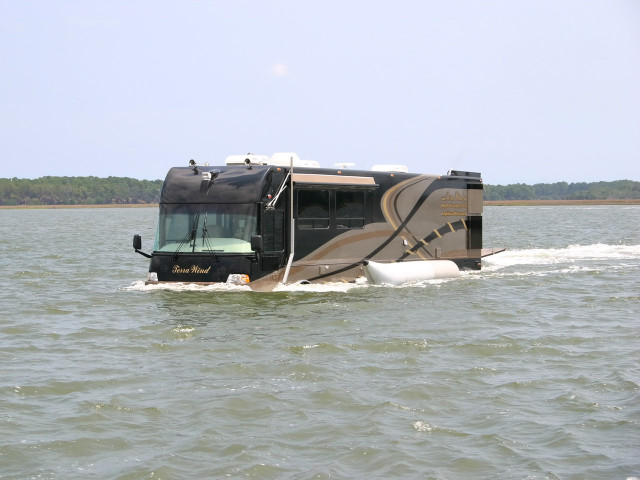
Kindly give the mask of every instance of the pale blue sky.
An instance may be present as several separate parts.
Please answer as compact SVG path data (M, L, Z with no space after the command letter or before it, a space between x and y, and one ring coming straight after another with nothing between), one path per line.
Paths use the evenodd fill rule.
M293 152L326 166L339 162L355 162L359 169L382 163L406 164L414 172L443 173L452 168L480 171L488 184L640 179L640 0L614 0L292 1L243 0L229 1L62 1L0 0L0 103L0 177L36 178L43 176L125 176L143 179L163 179L168 169L191 160L220 164L228 154Z

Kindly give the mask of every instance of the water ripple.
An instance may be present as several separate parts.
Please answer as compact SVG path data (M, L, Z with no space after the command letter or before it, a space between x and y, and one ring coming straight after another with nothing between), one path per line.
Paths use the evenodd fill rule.
M4 211L0 231L13 258L3 260L0 324L0 478L284 478L577 478L622 479L640 474L638 429L640 416L640 333L637 327L640 257L638 232L627 227L640 221L640 208L553 209L487 208L487 227L497 215L502 234L492 236L494 243L511 246L509 252L485 259L485 268L450 281L397 288L371 287L364 283L314 286L292 285L270 293L248 292L245 287L144 286L147 262L131 253L130 240L134 232L152 239L157 211L150 209ZM38 253L23 247L33 234L49 241ZM69 242L68 231L92 242Z

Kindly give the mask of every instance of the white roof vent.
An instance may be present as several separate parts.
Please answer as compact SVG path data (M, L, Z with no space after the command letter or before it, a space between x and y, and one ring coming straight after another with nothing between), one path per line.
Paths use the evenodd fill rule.
M356 164L354 163L348 162L344 162L342 163L334 163L334 167L342 169L349 169L355 167Z
M251 164L256 165L265 165L269 163L269 157L265 155L248 154L244 155L231 155L226 157L225 164L228 165L247 165Z
M372 171L391 172L408 173L408 167L404 165L384 164L374 165L371 169Z
M311 160L301 160L296 153L286 152L277 152L272 155L269 162L271 165L282 166L289 166L292 162L294 166L303 167L320 167L319 162Z
M263 165L288 166L293 162L293 166L304 167L320 167L319 162L310 160L301 160L296 153L284 152L278 152L280 153L275 153L270 157L266 155L247 154L245 155L233 155L227 156L225 161L226 165Z

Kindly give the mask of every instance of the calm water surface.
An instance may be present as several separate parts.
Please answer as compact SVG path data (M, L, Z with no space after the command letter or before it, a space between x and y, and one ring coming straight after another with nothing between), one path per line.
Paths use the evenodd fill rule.
M145 248L150 250L155 229L156 209L0 210L1 287L0 340L0 479L180 479L213 478L308 479L398 478L623 479L640 474L640 206L604 206L600 207L488 207L485 213L485 245L507 247L509 251L484 260L484 270L452 280L394 288L344 284L290 287L271 293L254 293L237 288L160 288L143 285L149 261L132 252L131 236L142 233Z

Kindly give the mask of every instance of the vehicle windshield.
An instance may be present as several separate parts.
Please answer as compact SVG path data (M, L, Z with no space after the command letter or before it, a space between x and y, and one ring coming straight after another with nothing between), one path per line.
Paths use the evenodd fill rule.
M157 232L153 251L168 252L204 252L227 253L252 253L251 246L251 238L256 232L256 214L257 208L255 204L205 204L199 205L161 205Z

